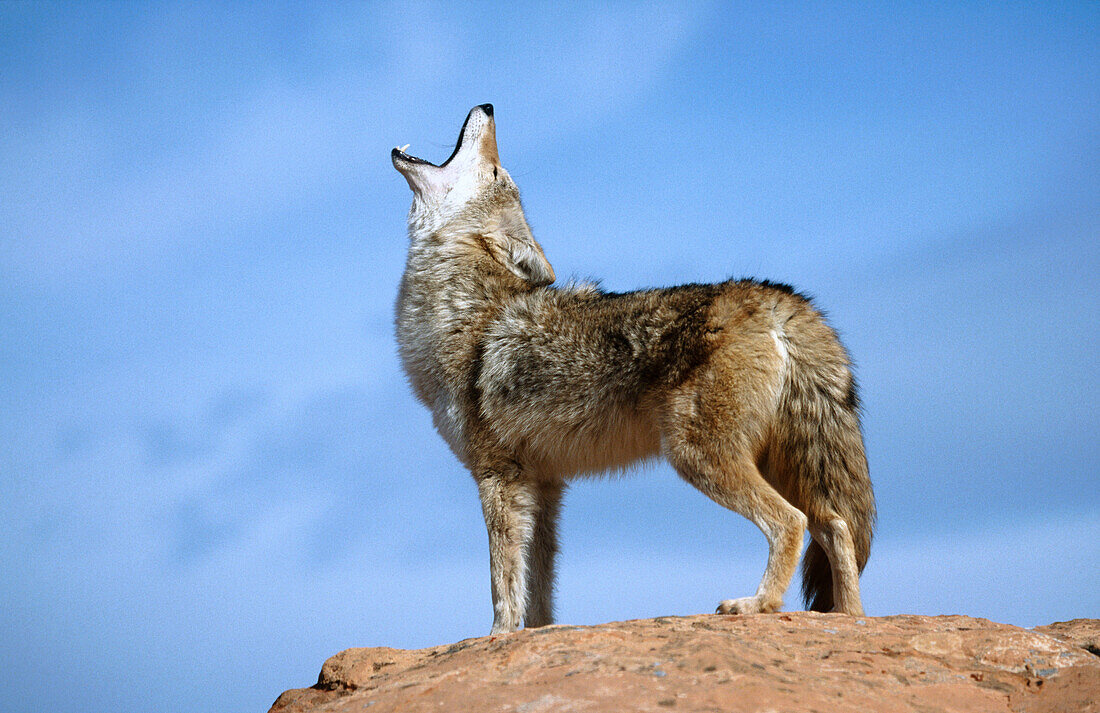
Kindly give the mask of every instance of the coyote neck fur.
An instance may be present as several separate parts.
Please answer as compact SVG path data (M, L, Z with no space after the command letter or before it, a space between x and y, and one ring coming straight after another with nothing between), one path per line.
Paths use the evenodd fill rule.
M456 392L456 384L465 390L473 386L472 364L476 364L481 341L488 324L514 299L537 288L510 272L495 255L489 238L476 230L445 237L434 231L418 236L411 223L412 242L396 305L396 328L399 351L406 373L418 399L432 410L434 423L460 459L465 460L463 443L466 421L469 417L456 404L468 401L468 394Z

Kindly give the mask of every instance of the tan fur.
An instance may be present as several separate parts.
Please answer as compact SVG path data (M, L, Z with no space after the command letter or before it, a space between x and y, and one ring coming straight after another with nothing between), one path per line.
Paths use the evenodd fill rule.
M516 187L499 163L491 105L471 110L450 160L438 167L394 149L393 164L408 180L415 197L409 216L410 250L397 304L397 334L402 360L415 394L432 412L435 426L477 481L489 538L495 633L551 623L556 526L562 493L569 478L626 467L641 459L663 455L683 478L718 503L747 517L763 531L769 543L768 565L755 595L721 602L719 613L776 612L796 567L807 526L813 537L804 571L804 591L814 609L862 614L858 578L868 556L875 508L860 431L855 387L845 350L810 302L786 286L748 280L611 294L586 285L551 288L555 274L528 228Z

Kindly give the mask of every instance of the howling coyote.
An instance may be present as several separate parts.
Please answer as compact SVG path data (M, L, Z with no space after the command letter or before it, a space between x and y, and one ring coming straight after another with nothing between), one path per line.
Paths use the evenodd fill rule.
M563 491L569 479L617 469L660 454L684 479L719 504L748 518L764 532L770 546L767 566L755 595L720 602L719 614L776 612L794 573L807 527L812 537L803 567L803 593L811 610L862 614L858 578L868 558L874 518L874 501L861 434L857 393L846 351L810 301L783 284L746 280L609 294L589 285L553 287L554 271L529 230L516 185L499 162L492 104L472 108L450 157L438 166L394 148L391 159L414 193L408 220L410 247L396 307L397 338L404 368L417 397L431 410L436 428L476 480L488 533L495 634L552 623L556 528Z

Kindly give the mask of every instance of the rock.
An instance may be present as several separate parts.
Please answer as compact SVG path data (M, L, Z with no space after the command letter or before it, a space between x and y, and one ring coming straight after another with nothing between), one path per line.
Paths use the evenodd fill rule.
M1060 638L1079 647L1083 648L1100 657L1100 620L1090 619L1075 619L1067 622L1058 622L1044 626L1034 627L1036 631Z
M974 711L1100 713L1100 656L1094 654L1100 621L1081 619L1028 630L967 616L914 616L866 617L800 612L764 615L671 617L588 626L554 626L412 651L383 648L348 649L325 662L317 686L284 692L270 709L274 713L298 713L358 711L513 711L517 713L584 711L817 711L832 713Z

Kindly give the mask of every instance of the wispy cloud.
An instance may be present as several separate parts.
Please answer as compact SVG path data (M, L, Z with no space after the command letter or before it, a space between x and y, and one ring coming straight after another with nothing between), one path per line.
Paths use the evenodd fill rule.
M447 97L462 97L451 114L442 114L448 142L473 96L512 104L514 126L531 125L544 140L562 124L543 125L539 118L568 106L573 126L590 123L624 101L636 100L684 41L691 24L682 14L624 8L598 10L591 17L536 20L515 16L515 37L528 37L529 46L509 45L508 20L483 7L473 15L435 5L395 5L345 18L326 15L305 27L309 41L291 48L303 56L322 43L371 48L369 73L347 58L304 80L291 64L251 64L256 74L239 83L216 72L181 42L152 43L125 37L142 66L120 96L97 96L92 103L54 104L48 113L22 118L19 131L4 139L5 167L0 174L7 198L0 210L9 237L0 246L0 266L10 278L29 282L85 279L90 274L125 274L215 246L351 185L391 178L384 148L404 135L400 127L451 104ZM194 93L196 102L177 105L167 102L163 83ZM146 21L162 35L172 32L156 13ZM195 33L197 17L174 18ZM146 113L149 125L133 124L133 114ZM489 76L469 71L472 66L490 66ZM417 112L397 111L414 100ZM648 41L640 45L629 40L644 33ZM539 77L516 86L515 77ZM415 86L424 96L410 97L409 86ZM629 65L632 72L621 76L615 69ZM477 25L491 15L489 30ZM505 40L487 42L486 33Z

